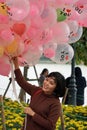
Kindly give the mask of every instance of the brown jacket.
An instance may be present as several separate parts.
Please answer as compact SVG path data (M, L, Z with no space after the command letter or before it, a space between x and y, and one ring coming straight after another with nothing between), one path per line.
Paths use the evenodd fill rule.
M61 107L59 99L54 97L54 95L49 95L45 94L42 90L42 88L38 87L34 85L32 85L24 79L24 78L21 73L20 69L16 69L15 72L16 80L17 82L20 86L22 88L30 95L31 95L31 101L29 106L34 110L36 114L32 117L28 115L27 114L26 126L26 130L55 130L56 120L57 122L57 120L60 115L61 111ZM40 90L41 90L39 93L36 92L36 91ZM38 94L34 94L36 93Z

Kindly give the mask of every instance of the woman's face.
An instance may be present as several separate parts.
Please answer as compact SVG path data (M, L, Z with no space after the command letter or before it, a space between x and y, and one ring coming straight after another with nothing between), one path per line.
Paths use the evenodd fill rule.
M47 77L49 72L47 70L44 74L46 78Z
M42 90L47 94L52 94L55 88L56 88L56 84L54 78L55 77L48 77L44 80Z

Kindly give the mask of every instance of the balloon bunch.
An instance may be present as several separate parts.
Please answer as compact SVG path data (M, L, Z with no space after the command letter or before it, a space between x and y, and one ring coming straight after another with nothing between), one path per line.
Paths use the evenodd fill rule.
M73 57L74 53L73 48L69 44L74 43L80 39L82 35L83 31L83 27L87 27L87 0L35 0L0 0L0 74L3 75L8 75L10 71L11 67L9 60L9 57L18 56L19 64L20 66L33 65L37 64L43 53L45 57L52 59L50 60L52 60L57 63L66 63L70 61Z

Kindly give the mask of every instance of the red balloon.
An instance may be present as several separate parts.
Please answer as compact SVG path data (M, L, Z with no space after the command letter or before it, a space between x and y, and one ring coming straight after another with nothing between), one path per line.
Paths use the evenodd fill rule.
M23 23L15 23L12 28L13 31L20 36L22 36L22 33L23 35L26 29L26 25Z

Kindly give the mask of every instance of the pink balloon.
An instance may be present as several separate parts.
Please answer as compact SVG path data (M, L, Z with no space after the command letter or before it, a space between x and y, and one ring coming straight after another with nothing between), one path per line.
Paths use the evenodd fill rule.
M39 11L39 14L41 14L44 8L45 4L44 0L29 0L30 2L30 6L31 8L31 4L36 5Z
M30 38L25 35L23 35L21 41L22 39L21 43L22 42L24 46L22 46L22 50L24 50L23 53L26 53L29 49L29 45L32 44L32 40L30 39L28 39Z
M20 40L18 43L17 55L19 56L23 54L25 47L24 43Z
M53 34L53 38L54 36L53 40L58 43L64 43L68 41L68 37L70 33L70 30L68 24L64 22L58 22L60 23L56 23L52 28Z
M0 0L1 3L7 1L5 0Z
M5 47L12 43L14 40L15 37L19 37L13 34L13 32L11 32L10 28L5 26L4 28L2 28L0 26L1 30L0 30L0 45ZM5 28L6 27L6 29ZM4 26L4 25L3 25ZM17 39L18 39L18 38Z
M1 38L0 39L0 46L3 46L4 47L10 44L10 43L6 41Z
M28 65L27 61L21 56L18 57L18 62L19 66L22 66L23 67Z
M76 3L81 4L87 4L87 0L78 0L78 2Z
M78 20L78 22L79 26L83 27L87 27L87 18L82 18L84 19Z
M9 8L9 10L8 10L10 18L12 18L14 20L18 21L22 20L27 17L27 16L29 13L29 1L27 0L21 0L23 1L19 0L11 1L13 0L8 0L6 1Z
M8 56L4 54L1 58L0 56L0 63L3 63L10 64L9 57Z
M45 0L48 5L54 7L56 9L57 9L64 5L70 5L68 6L72 5L71 6L77 1L79 0Z
M30 26L27 31L26 33L28 37L32 40L32 39L36 39L38 36L39 34L40 36L41 30L42 29L32 26Z
M11 69L10 65L3 62L0 62L0 75L7 76L9 75Z
M47 44L47 43L53 39L53 33L51 29L47 28L43 30L42 31L40 35L39 34L38 40L40 41L41 45Z
M45 57L50 58L54 57L56 48L57 48L57 43L55 43L51 41L52 42L49 42L43 46L43 53Z
M14 36L11 31L10 29L5 29L1 31L0 36L3 40L10 42L12 42L14 40Z
M44 0L45 4L45 6L49 6L54 8L57 9L58 8L60 4L62 4L60 0L56 1L57 0Z
M40 16L36 16L33 18L32 16L30 19L30 23L31 21L30 26L33 27L34 27L38 29L39 27L39 29L43 29L44 27L43 22Z
M87 15L87 5L85 4L86 5L82 4L79 4L78 2L74 4L73 7L76 12L77 12L78 16L77 18L76 16L76 20L79 20L85 18Z
M35 21L32 22L35 24L30 24L32 25L28 28L26 33L28 38L29 39L33 41L35 41L35 39L38 43L39 45L39 41L41 45L44 44L45 44L52 39L53 35L52 34L52 30L48 28L44 29L42 24L40 23L39 25L40 20L39 23L37 20L36 22L38 23L35 23ZM39 26L40 25L42 26Z
M56 23L57 19L57 14L55 9L48 6L46 6L43 11L41 15L41 19L42 19L44 25L42 25L46 28L47 27L51 27Z
M78 1L79 0L62 0L60 1L64 4L72 4Z
M42 54L42 50L41 47L36 46L38 45L32 45L32 43L29 47L29 50L25 53L24 53L22 57L24 57L22 58L26 60L24 61L26 61L28 65L34 65L39 62L39 60Z
M44 56L48 58L52 58L55 54L55 50L52 49L52 48L48 48L43 51Z
M8 24L9 21L8 16L7 16L0 14L0 24Z
M37 16L40 15L40 12L36 4L34 4L30 3L30 12L29 13L30 17L33 17L37 15Z

